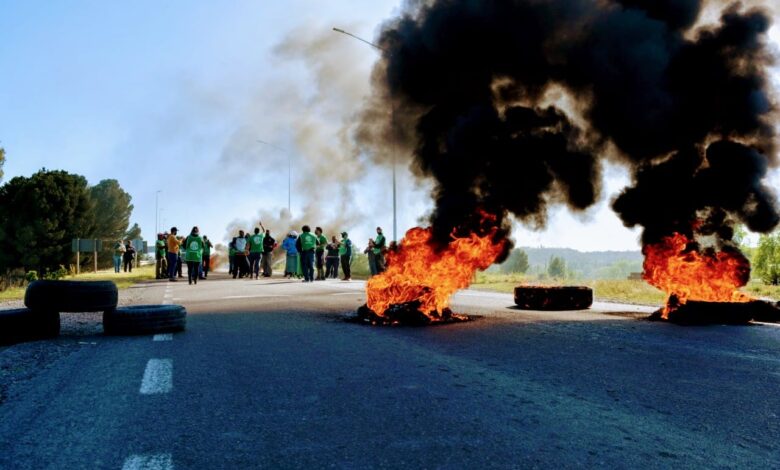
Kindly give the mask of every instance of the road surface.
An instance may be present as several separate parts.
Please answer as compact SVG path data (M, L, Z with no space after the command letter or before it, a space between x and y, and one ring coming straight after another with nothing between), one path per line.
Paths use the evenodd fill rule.
M197 284L154 282L136 288L142 302L183 304L189 312L187 332L162 336L79 338L85 344L18 386L13 398L0 405L0 469L152 468L507 468L511 467L772 468L780 465L780 329L770 326L688 328L636 320L637 306L598 304L590 311L551 313L515 311L510 295L470 291L455 296L453 310L482 316L474 322L425 328L377 328L344 322L341 317L364 303L363 282L326 281L307 284L282 280L233 280L222 277Z

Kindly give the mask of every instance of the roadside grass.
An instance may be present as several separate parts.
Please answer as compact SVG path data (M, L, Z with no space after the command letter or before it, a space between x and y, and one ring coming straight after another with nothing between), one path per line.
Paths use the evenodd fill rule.
M155 272L154 265L147 265L132 269L132 273L115 273L112 268L108 270L86 273L75 275L66 276L63 280L86 281L101 281L108 280L112 281L116 284L118 289L124 289L140 282L151 280L155 279ZM0 292L0 301L7 301L20 300L24 298L26 287L13 287Z
M646 305L662 305L666 300L666 294L641 280L548 280L543 282L534 280L529 276L517 274L478 273L473 288L507 293L513 293L516 286L524 284L533 285L562 285L566 284L585 285L594 289L594 300ZM752 281L741 290L757 298L771 299L776 301L780 300L780 286L768 286L758 281Z

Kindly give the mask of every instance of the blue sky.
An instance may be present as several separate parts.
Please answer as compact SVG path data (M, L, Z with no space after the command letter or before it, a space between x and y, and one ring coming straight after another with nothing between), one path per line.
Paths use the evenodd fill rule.
M228 227L247 226L258 218L260 210L274 214L287 205L287 157L293 164L292 215L309 214L332 219L360 241L378 224L389 230L392 224L388 168L371 168L352 161L339 145L340 119L357 111L361 96L369 91L368 78L377 51L330 30L334 25L371 39L382 21L397 12L397 1L342 1L124 2L75 1L42 3L0 0L0 105L0 144L6 148L5 178L31 174L41 168L60 169L84 175L93 184L104 178L115 178L134 198L133 222L139 222L148 238L155 230L155 193L160 189L160 227L197 225L215 241L227 236ZM612 168L607 173L605 201L579 220L560 211L554 213L546 233L515 232L519 245L569 246L585 250L637 248L637 233L626 230L606 206L606 199L628 181L624 171ZM430 207L425 183L416 182L402 164L399 169L399 233L412 226ZM257 138L272 142L283 150L257 144ZM291 229L279 221L276 233ZM777 26L772 36L780 42ZM357 217L340 217L354 211Z

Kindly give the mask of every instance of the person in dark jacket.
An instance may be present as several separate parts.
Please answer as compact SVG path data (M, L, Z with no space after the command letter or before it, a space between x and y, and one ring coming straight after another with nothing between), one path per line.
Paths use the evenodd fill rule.
M136 251L131 242L129 240L125 247L125 251L123 255L124 267L124 272L132 272L133 262L136 256Z
M272 273L272 263L273 251L277 246L275 239L271 235L271 231L267 229L265 231L265 236L263 240L263 254L261 263L263 271L263 277L271 277Z

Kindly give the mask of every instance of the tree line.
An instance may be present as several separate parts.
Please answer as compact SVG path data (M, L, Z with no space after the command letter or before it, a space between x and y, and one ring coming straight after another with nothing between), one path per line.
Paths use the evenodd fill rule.
M98 255L99 267L111 266L111 252L115 241L131 237L140 238L140 228L136 225L128 228L133 207L130 196L115 179L106 179L91 187L85 177L60 170L48 170L44 168L30 177L16 176L0 186L0 275L8 276L12 271L22 270L26 273L34 271L41 277L62 267L69 268L75 261L70 242L75 238L104 240L103 251ZM92 255L82 256L82 264L92 265ZM0 152L0 165L4 160L4 152Z

